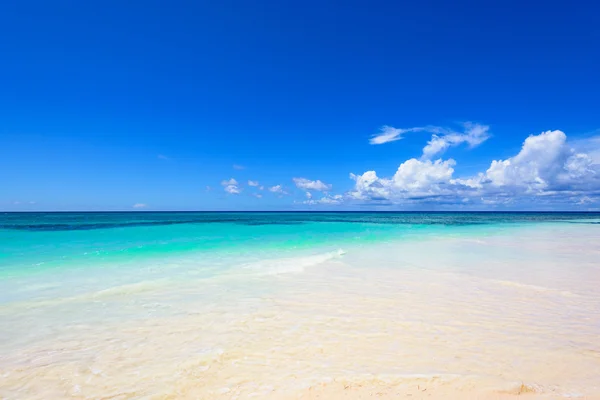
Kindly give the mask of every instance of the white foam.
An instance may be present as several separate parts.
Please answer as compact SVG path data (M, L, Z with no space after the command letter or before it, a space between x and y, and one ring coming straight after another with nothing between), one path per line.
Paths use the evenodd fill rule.
M262 260L257 262L246 264L242 266L243 269L262 275L272 275L288 273L302 273L306 268L315 266L340 257L347 253L343 250L339 249L336 251L301 257L295 257L271 259Z

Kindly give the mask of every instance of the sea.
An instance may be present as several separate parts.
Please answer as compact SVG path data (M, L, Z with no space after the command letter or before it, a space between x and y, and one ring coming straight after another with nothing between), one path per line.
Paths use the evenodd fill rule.
M378 397L501 398L525 395L543 398L600 398L600 213L262 212L60 212L52 213L0 213L0 399L128 399L359 398Z

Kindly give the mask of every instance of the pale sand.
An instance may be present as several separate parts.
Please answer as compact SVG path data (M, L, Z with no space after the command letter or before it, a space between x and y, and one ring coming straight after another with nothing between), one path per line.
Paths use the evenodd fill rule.
M396 399L400 398L409 399L446 399L450 400L457 399L480 399L499 400L521 398L533 400L540 399L565 399L563 396L547 394L536 394L535 389L518 383L503 389L485 391L474 388L458 388L429 385L400 384L396 385L376 384L355 384L335 383L318 387L311 388L305 393L299 394L297 398L308 399L346 399L350 400L359 399Z

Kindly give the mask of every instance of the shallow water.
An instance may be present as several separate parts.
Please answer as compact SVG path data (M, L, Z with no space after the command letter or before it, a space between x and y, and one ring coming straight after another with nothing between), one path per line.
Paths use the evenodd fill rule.
M517 395L525 391L545 396L597 398L600 394L600 292L600 227L597 214L174 214L76 214L8 215L0 218L0 399L88 398L188 398L309 397L313 390L372 386L378 389L449 391L466 395L474 393ZM326 399L338 396L326 390Z

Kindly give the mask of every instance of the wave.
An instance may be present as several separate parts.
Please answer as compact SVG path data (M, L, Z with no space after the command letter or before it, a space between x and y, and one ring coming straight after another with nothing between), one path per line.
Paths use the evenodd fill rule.
M139 293L153 291L163 288L170 281L166 279L158 279L156 280L144 281L140 282L120 285L77 296L76 296L71 299L83 300L92 299L96 300L116 296L126 296Z
M330 252L308 256L300 257L294 257L262 260L260 261L242 265L242 269L262 275L272 275L288 273L298 273L303 272L305 268L310 267L335 259L342 257L346 252L339 248L337 251Z
M161 290L172 282L167 279L157 279L119 285L107 288L64 297L52 297L48 298L17 301L9 303L0 304L0 312L6 311L13 309L21 308L25 309L46 306L54 306L72 303L104 301L114 298L125 297L141 293Z

